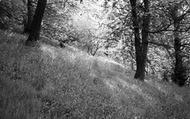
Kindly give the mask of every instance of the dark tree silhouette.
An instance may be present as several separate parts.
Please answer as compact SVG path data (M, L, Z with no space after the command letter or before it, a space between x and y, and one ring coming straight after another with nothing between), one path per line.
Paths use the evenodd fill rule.
M148 42L148 33L150 21L149 6L149 0L143 0L143 5L144 3L143 7L142 5L144 14L142 18L141 17L142 21L142 25L143 26L139 27L140 23L139 22L139 18L137 10L137 1L135 0L130 0L130 2L132 10L132 15L133 27L135 42L136 64L136 72L134 78L139 79L143 81L145 77L145 69L147 60ZM141 38L140 36L141 34Z
M190 12L190 10L187 11L183 13L179 14L180 9L183 4L183 2L178 2L180 3L173 3L173 4L169 6L168 10L171 18L173 22L174 28L173 34L174 38L174 44L175 58L175 62L174 73L172 79L172 81L180 86L184 86L188 76L187 76L188 74L186 73L188 69L187 68L184 64L184 58L188 58L183 55L184 54L182 48L183 50L183 44L181 36L182 32L180 32L186 28L182 28L184 27L183 24L186 18L186 16L188 16ZM189 27L185 29L190 29L188 28L190 28L188 25L185 27Z
M31 27L30 32L30 34L26 42L26 45L32 45L34 42L39 40L39 36L40 32L41 24L43 16L47 2L47 0L38 0L37 6L34 16Z
M24 33L30 33L30 30L34 15L35 11L35 4L34 0L26 0L25 2L27 6L27 16L25 20L24 27Z

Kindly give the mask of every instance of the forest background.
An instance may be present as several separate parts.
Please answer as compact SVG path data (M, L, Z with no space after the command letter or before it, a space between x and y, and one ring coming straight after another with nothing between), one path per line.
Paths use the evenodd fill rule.
M190 72L190 56L189 52L190 46L189 34L190 24L189 18L190 12L190 4L188 0L103 0L9 0L0 0L0 95L0 117L3 119L62 119L161 119L190 119L190 92L189 88Z
M187 85L189 80L189 50L190 46L189 35L189 31L190 27L189 20L190 11L189 6L189 1L183 0L178 1L174 0L162 1L158 0L150 1L139 1L107 0L103 1L99 0L86 1L68 0L63 1L59 0L47 1L47 5L45 11L40 34L44 38L61 42L71 45L85 51L91 55L99 55L108 57L113 59L136 71L135 77L144 80L144 75L147 74L156 76L163 80L173 82L181 86ZM22 33L29 33L30 25L31 25L37 4L37 0L18 0L20 1L12 0L7 1L1 0L1 20L0 25L2 29L10 30Z

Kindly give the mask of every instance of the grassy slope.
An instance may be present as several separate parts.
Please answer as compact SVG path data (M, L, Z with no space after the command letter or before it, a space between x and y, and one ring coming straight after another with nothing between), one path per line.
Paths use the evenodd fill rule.
M15 34L12 34L0 31L1 38L0 39L0 89L0 117L3 119L44 119L42 118L51 119L186 119L190 118L190 90L186 88L180 88L174 85L158 81L154 78L149 77L145 82L143 82L133 79L134 72L128 70L115 62L105 58L88 56L88 55L82 52L78 52L70 48L63 49L45 44L41 43L37 46L32 48L30 47L23 46L24 36Z

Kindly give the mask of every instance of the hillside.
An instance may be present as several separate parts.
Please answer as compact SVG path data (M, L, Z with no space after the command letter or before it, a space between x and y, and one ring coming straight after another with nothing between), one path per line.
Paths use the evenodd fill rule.
M26 39L25 36L2 31L0 31L1 38L0 39L0 104L0 115L1 119L190 119L190 88L182 88L170 83L160 81L148 75L144 83L133 78L134 72L129 70L125 67L109 59L102 57L92 57L71 47L66 48L64 49L40 42L34 47L29 47L22 45Z

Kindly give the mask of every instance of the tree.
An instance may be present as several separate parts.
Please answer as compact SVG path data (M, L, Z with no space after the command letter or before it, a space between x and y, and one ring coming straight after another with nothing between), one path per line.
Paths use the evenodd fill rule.
M43 16L47 2L47 0L38 0L37 6L34 16L31 27L30 34L26 42L26 45L30 45L34 43L35 41L39 40L39 36L40 32L41 24Z
M33 1L35 0L25 0L25 1L27 8L27 14L25 19L24 28L24 33L30 33L30 30L34 15L35 11L35 1L37 0Z
M172 79L174 83L179 84L177 85L181 86L185 85L187 78L186 74L187 70L186 66L184 64L184 58L186 57L183 52L184 46L183 42L182 41L182 32L187 32L189 29L190 27L187 22L186 24L187 18L185 17L189 16L190 10L186 5L187 8L184 8L184 4L187 4L183 1L175 2L175 0L172 4L168 4L168 12L170 17L173 22L174 29L173 32L174 40L173 38L174 44L174 48L175 54L174 52L175 57L174 72ZM185 27L184 25L185 23Z
M151 31L149 31L154 38L152 38L153 40L148 42L151 44L157 45L158 46L162 46L166 50L170 57L168 57L171 63L170 69L174 71L170 71L171 75L171 79L172 81L180 86L183 86L188 78L188 66L186 62L189 61L189 57L187 51L184 49L186 49L190 46L189 41L189 32L190 27L189 23L190 11L188 2L185 0L171 0L169 1L155 2L155 6L154 12L156 13L152 15L152 18L154 22L155 23L150 26L152 26Z
M147 60L148 44L149 31L150 19L150 10L149 12L150 6L150 2L147 0L140 1L136 0L130 0L129 2L127 1L118 1L113 3L112 8L115 9L113 14L114 15L110 15L109 19L113 19L112 21L108 27L111 28L111 32L108 38L109 41L123 42L123 49L122 47L121 52L124 61L125 60L131 56L132 57L131 64L133 64L133 59L135 59L136 65L136 72L134 78L139 79L143 81L145 76L145 69ZM133 53L133 48L135 49L134 52L136 53ZM134 36L130 37L132 33L133 35ZM130 56L129 57L126 55L130 54ZM133 70L133 65L132 68Z
M135 43L136 65L136 72L134 78L142 80L144 80L145 76L145 69L147 60L148 42L148 33L150 21L149 4L149 0L143 0L143 4L140 4L141 6L137 6L137 1L135 0L130 0L131 7L132 11L131 9L132 16L133 28ZM138 15L137 9L138 7L142 7L143 13L143 14L142 18L140 18L139 13ZM141 26L140 20L138 19L142 19L142 26Z

